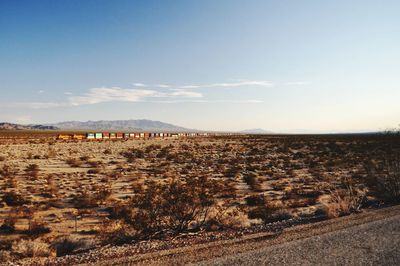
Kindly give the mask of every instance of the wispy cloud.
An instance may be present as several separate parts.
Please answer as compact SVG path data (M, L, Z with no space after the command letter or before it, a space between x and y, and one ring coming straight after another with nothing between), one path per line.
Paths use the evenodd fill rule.
M285 85L292 86L299 86L311 84L309 82L301 81L293 81L291 82L286 82Z
M266 87L271 87L275 85L272 82L264 80L239 80L231 82L223 83L201 84L177 86L166 84L155 84L151 85L142 83L133 83L134 88L108 87L92 88L81 94L73 94L69 92L62 93L67 96L64 101L34 102L16 102L0 103L0 107L13 108L44 109L62 107L66 107L86 105L90 105L109 102L142 102L165 103L254 103L260 103L263 101L257 100L231 100L227 99L221 100L212 100L204 99L204 95L198 91L193 91L194 89L209 88L227 88L253 86Z
M45 109L49 108L62 107L86 105L89 105L108 102L148 102L153 98L164 98L185 99L202 98L204 94L183 89L167 89L162 91L158 90L142 89L126 89L118 87L103 87L101 88L93 88L80 95L71 95L71 93L63 93L68 96L66 100L61 102L18 102L0 103L0 107L13 108Z
M70 104L74 106L88 104L93 104L107 102L137 102L144 101L149 98L160 97L168 98L172 97L189 98L199 98L204 96L201 93L184 90L169 90L165 92L155 91L157 90L139 89L125 89L118 87L113 87L109 88L93 88L83 95L71 97L69 99Z
M135 83L131 84L136 87L157 88L165 88L186 89L190 89L213 88L222 88L245 87L251 87L249 86L258 87L272 87L275 85L272 81L262 80L236 80L232 82L215 83L205 84L191 84L183 85L161 84L155 84Z
M239 80L241 81L223 83L203 84L196 84L180 86L180 88L185 89L191 89L210 88L222 88L243 87L248 86L269 87L273 87L274 83L270 81L262 80Z

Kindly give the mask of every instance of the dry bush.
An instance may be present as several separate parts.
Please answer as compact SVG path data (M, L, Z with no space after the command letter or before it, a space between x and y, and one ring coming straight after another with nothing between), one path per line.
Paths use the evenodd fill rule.
M53 248L56 252L57 257L62 256L68 255L88 250L94 247L95 243L92 241L83 239L79 239L72 237L64 237L56 240L52 243L51 244L51 248Z
M9 206L21 206L25 204L29 203L29 201L23 197L23 195L14 191L8 191L3 194L2 201L3 201Z
M66 161L66 163L72 167L80 167L82 165L82 161L79 160L75 158L68 158Z
M91 208L96 207L98 206L97 201L96 195L92 192L86 189L83 189L81 190L72 196L72 201L76 207L77 208Z
M36 164L29 164L25 169L25 174L28 179L35 180L38 178L39 172L40 170L38 165Z
M199 228L204 224L208 217L210 209L215 204L215 196L218 190L217 182L213 182L206 177L196 177L194 178L184 178L181 180L172 180L166 184L162 184L152 181L148 183L147 188L142 194L134 198L133 205L136 209L130 222L136 230L146 236L164 230L168 230L174 232L181 232L189 229L189 225L196 222Z
M279 208L275 206L263 205L265 206L260 206L253 209L249 211L248 215L250 219L260 219L265 223L270 223L274 222L281 221L293 218L293 216L288 210Z
M329 196L329 202L322 202L322 208L321 212L329 218L334 218L349 214L355 212L359 211L365 199L365 191L360 189L356 188L355 184L348 178L342 178L340 181L342 186L336 187L331 186L328 190Z
M136 235L134 230L132 230L131 226L127 224L122 220L105 220L99 228L98 232L100 232L98 236L103 244L116 244L118 245L127 243L131 241Z
M366 184L373 195L377 198L383 200L386 202L400 203L400 151L395 152L391 151L384 155L386 156L382 162L377 162L369 161L365 166L367 173Z
M23 239L16 241L13 243L11 251L15 254L19 256L20 258L29 257L47 257L51 255L52 253L50 247L49 249L49 245L37 239L33 240L28 240Z
M14 211L10 211L0 227L0 232L3 233L14 233L15 231L15 225L18 219Z
M263 195L253 195L245 198L246 204L249 206L255 206L264 205L265 203L265 199Z
M2 155L0 155L0 162L7 160L6 159L6 157Z
M57 152L56 151L53 147L49 146L47 153L45 156L47 159L51 158L55 158L57 156Z
M41 219L35 219L31 221L29 221L29 229L27 232L29 235L36 236L36 237L40 235L50 233L51 231L51 230L46 222L45 222Z
M255 174L251 173L250 173L243 176L244 181L250 186L251 190L256 191L262 191L262 187L260 183L260 181Z
M220 206L213 207L210 212L209 217L206 224L208 229L213 231L219 229L227 229L225 228L234 229L240 229L250 227L250 221L246 213L237 207L228 208L218 205Z
M6 263L7 262L13 261L15 258L12 256L11 251L8 250L0 249L0 263L2 262Z
M12 165L5 164L0 170L0 176L4 181L4 189L11 188L16 188L17 186L16 175L18 174L18 170L16 166Z
M111 155L112 154L112 150L110 149L105 149L103 152L103 154L107 155Z

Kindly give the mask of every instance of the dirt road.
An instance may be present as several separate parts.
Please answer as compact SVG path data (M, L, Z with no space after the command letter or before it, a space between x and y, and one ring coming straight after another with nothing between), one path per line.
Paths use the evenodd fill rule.
M211 259L197 264L200 265L400 265L400 216L398 215L386 219L355 226L321 235L273 246L268 246L255 250L235 255L231 255L216 259Z
M105 261L95 264L99 265L233 265L399 265L400 257L400 206L368 211L363 213L316 223L293 227L277 233L261 233L244 237L244 238L186 247Z

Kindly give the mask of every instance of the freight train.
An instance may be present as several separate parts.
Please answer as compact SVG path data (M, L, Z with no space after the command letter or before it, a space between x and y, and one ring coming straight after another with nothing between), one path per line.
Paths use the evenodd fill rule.
M211 133L170 133L160 132L156 133L148 132L140 132L120 133L100 132L94 133L87 133L65 134L59 134L57 137L58 140L119 140L138 139L161 138L171 138L188 137L205 136L209 136Z

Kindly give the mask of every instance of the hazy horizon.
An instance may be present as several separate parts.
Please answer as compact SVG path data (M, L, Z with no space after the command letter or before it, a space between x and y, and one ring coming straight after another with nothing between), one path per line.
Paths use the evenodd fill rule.
M260 128L273 132L294 133L368 132L396 128L400 123L400 78L398 71L400 64L400 2L396 1L234 1L119 1L0 1L0 10L0 121L27 124L40 124L67 121L146 119L160 121L192 129L230 131Z

